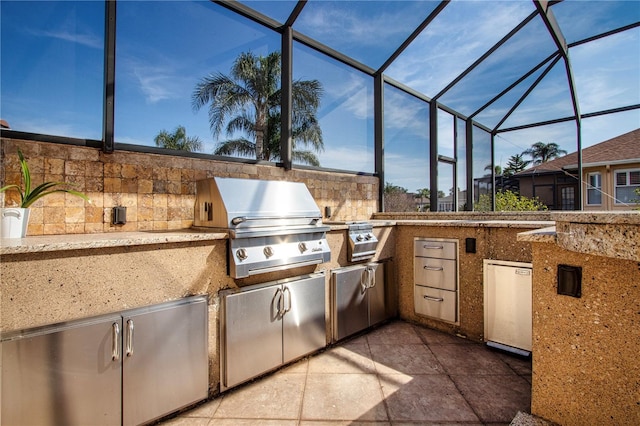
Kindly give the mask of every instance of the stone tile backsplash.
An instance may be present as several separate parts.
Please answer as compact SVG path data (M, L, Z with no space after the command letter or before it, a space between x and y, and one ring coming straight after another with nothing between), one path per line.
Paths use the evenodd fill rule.
M66 182L73 185L73 189L83 192L92 200L90 204L77 197L62 193L48 196L31 206L28 236L41 235L186 229L192 226L196 181L215 176L298 181L305 182L323 214L325 206L331 207L332 220L361 220L370 218L377 210L378 177L351 174L294 169L289 171L270 165L261 165L121 151L107 154L98 149L80 146L0 138L0 186L14 183L22 185L17 149L21 150L27 160L32 175L32 187L46 181ZM0 206L8 207L17 205L21 199L16 191L9 191L0 194ZM127 223L123 225L112 225L112 207L125 206Z

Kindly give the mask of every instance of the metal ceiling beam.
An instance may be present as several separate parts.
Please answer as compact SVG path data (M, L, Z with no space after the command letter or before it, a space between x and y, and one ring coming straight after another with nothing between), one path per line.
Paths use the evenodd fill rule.
M549 1L547 0L533 0L537 10L542 18L549 32L558 48L563 52L563 55L567 55L568 51L568 46L553 12L551 11Z
M425 102L430 103L432 102L432 99L417 91L405 85L394 80L386 75L384 75L384 81L388 84L405 93ZM451 114L464 121L466 121L470 118L465 115L458 112L442 104L438 104L438 108ZM473 125L474 125L483 130L490 133L492 129L476 121L472 121Z
M412 96L422 101L428 102L432 99L422 93L417 91L416 90L393 79L387 75L383 75L384 82L407 94Z
M532 123L524 125L501 129L496 131L495 134L503 133L544 126L576 120L575 116L571 116L540 122ZM630 111L640 109L640 104L636 104L627 106L584 114L580 117L583 119L591 118L610 114Z
M555 57L557 57L557 53L554 52L538 64L532 69L522 76L485 104L469 116L469 118L473 118L481 112L503 96L514 88L533 74Z
M492 131L493 134L509 117L521 104L546 76L553 68L561 58L558 54L555 59L549 65L523 94L507 113L496 125Z
M583 119L587 118L591 118L609 114L616 113L625 112L640 109L640 104L635 104L628 106L609 109L596 112L588 113L582 115Z
M292 27L301 12L305 6L307 2L307 0L301 0L299 1L298 1L292 12L288 18L285 24L286 27Z
M236 13L264 26L277 31L281 28L283 24L268 16L260 13L253 9L237 1L223 0L210 0L210 1Z
M623 32L629 30L640 27L640 22L636 22L631 24L611 30L591 37L574 42L568 44L569 49L570 48L583 44L603 38Z
M292 34L294 40L306 45L311 48L320 52L347 65L357 69L371 76L375 75L376 70L315 40L294 30ZM241 15L255 22L281 33L284 31L283 24L267 16L262 14L247 6L237 1L210 0L217 4ZM306 1L299 1L286 22L294 22L305 5Z
M418 36L435 18L448 4L451 0L442 0L438 5L429 15L412 33L400 46L385 62L376 72L380 74L384 72L394 61Z
M293 35L293 39L334 59L371 76L375 76L376 70L354 59L331 48L317 41L294 30Z
M449 90L478 66L493 53L497 50L539 14L537 12L533 12L498 42L466 69L433 98L435 101L441 97Z

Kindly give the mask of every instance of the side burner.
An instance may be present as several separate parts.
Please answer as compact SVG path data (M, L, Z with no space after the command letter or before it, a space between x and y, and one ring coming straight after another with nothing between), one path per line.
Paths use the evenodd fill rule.
M377 249L378 240L373 233L373 225L368 222L348 222L348 260L351 262L356 262L370 259L374 257Z

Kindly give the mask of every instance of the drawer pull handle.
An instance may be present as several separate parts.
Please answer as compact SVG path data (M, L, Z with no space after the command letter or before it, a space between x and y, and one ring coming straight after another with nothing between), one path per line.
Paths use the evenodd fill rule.
M439 302L443 302L444 300L444 298L441 298L433 297L425 295L423 298L430 301Z
M423 269L431 271L442 271L445 269L442 267L438 267L424 266Z
M423 248L426 249L443 250L444 248L444 246L440 245L441 246L428 245L424 245Z

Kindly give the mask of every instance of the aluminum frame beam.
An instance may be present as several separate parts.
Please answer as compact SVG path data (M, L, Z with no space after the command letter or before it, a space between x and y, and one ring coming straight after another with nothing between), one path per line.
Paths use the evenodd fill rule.
M105 3L105 29L104 76L103 121L102 150L106 153L113 153L115 146L114 136L115 118L115 79L116 37L116 0L107 0Z
M459 75L435 96L433 98L435 101L441 97L485 60L516 34L525 26L538 15L538 12L533 12L506 35L479 58Z
M449 4L450 0L442 0L439 4L429 15L412 33L396 50L383 64L383 65L378 68L377 73L383 73L397 58L419 35L441 12Z
M532 84L522 95L500 121L496 125L492 131L494 134L500 127L522 103L529 95L555 66L561 58L560 56L556 56L556 57Z

